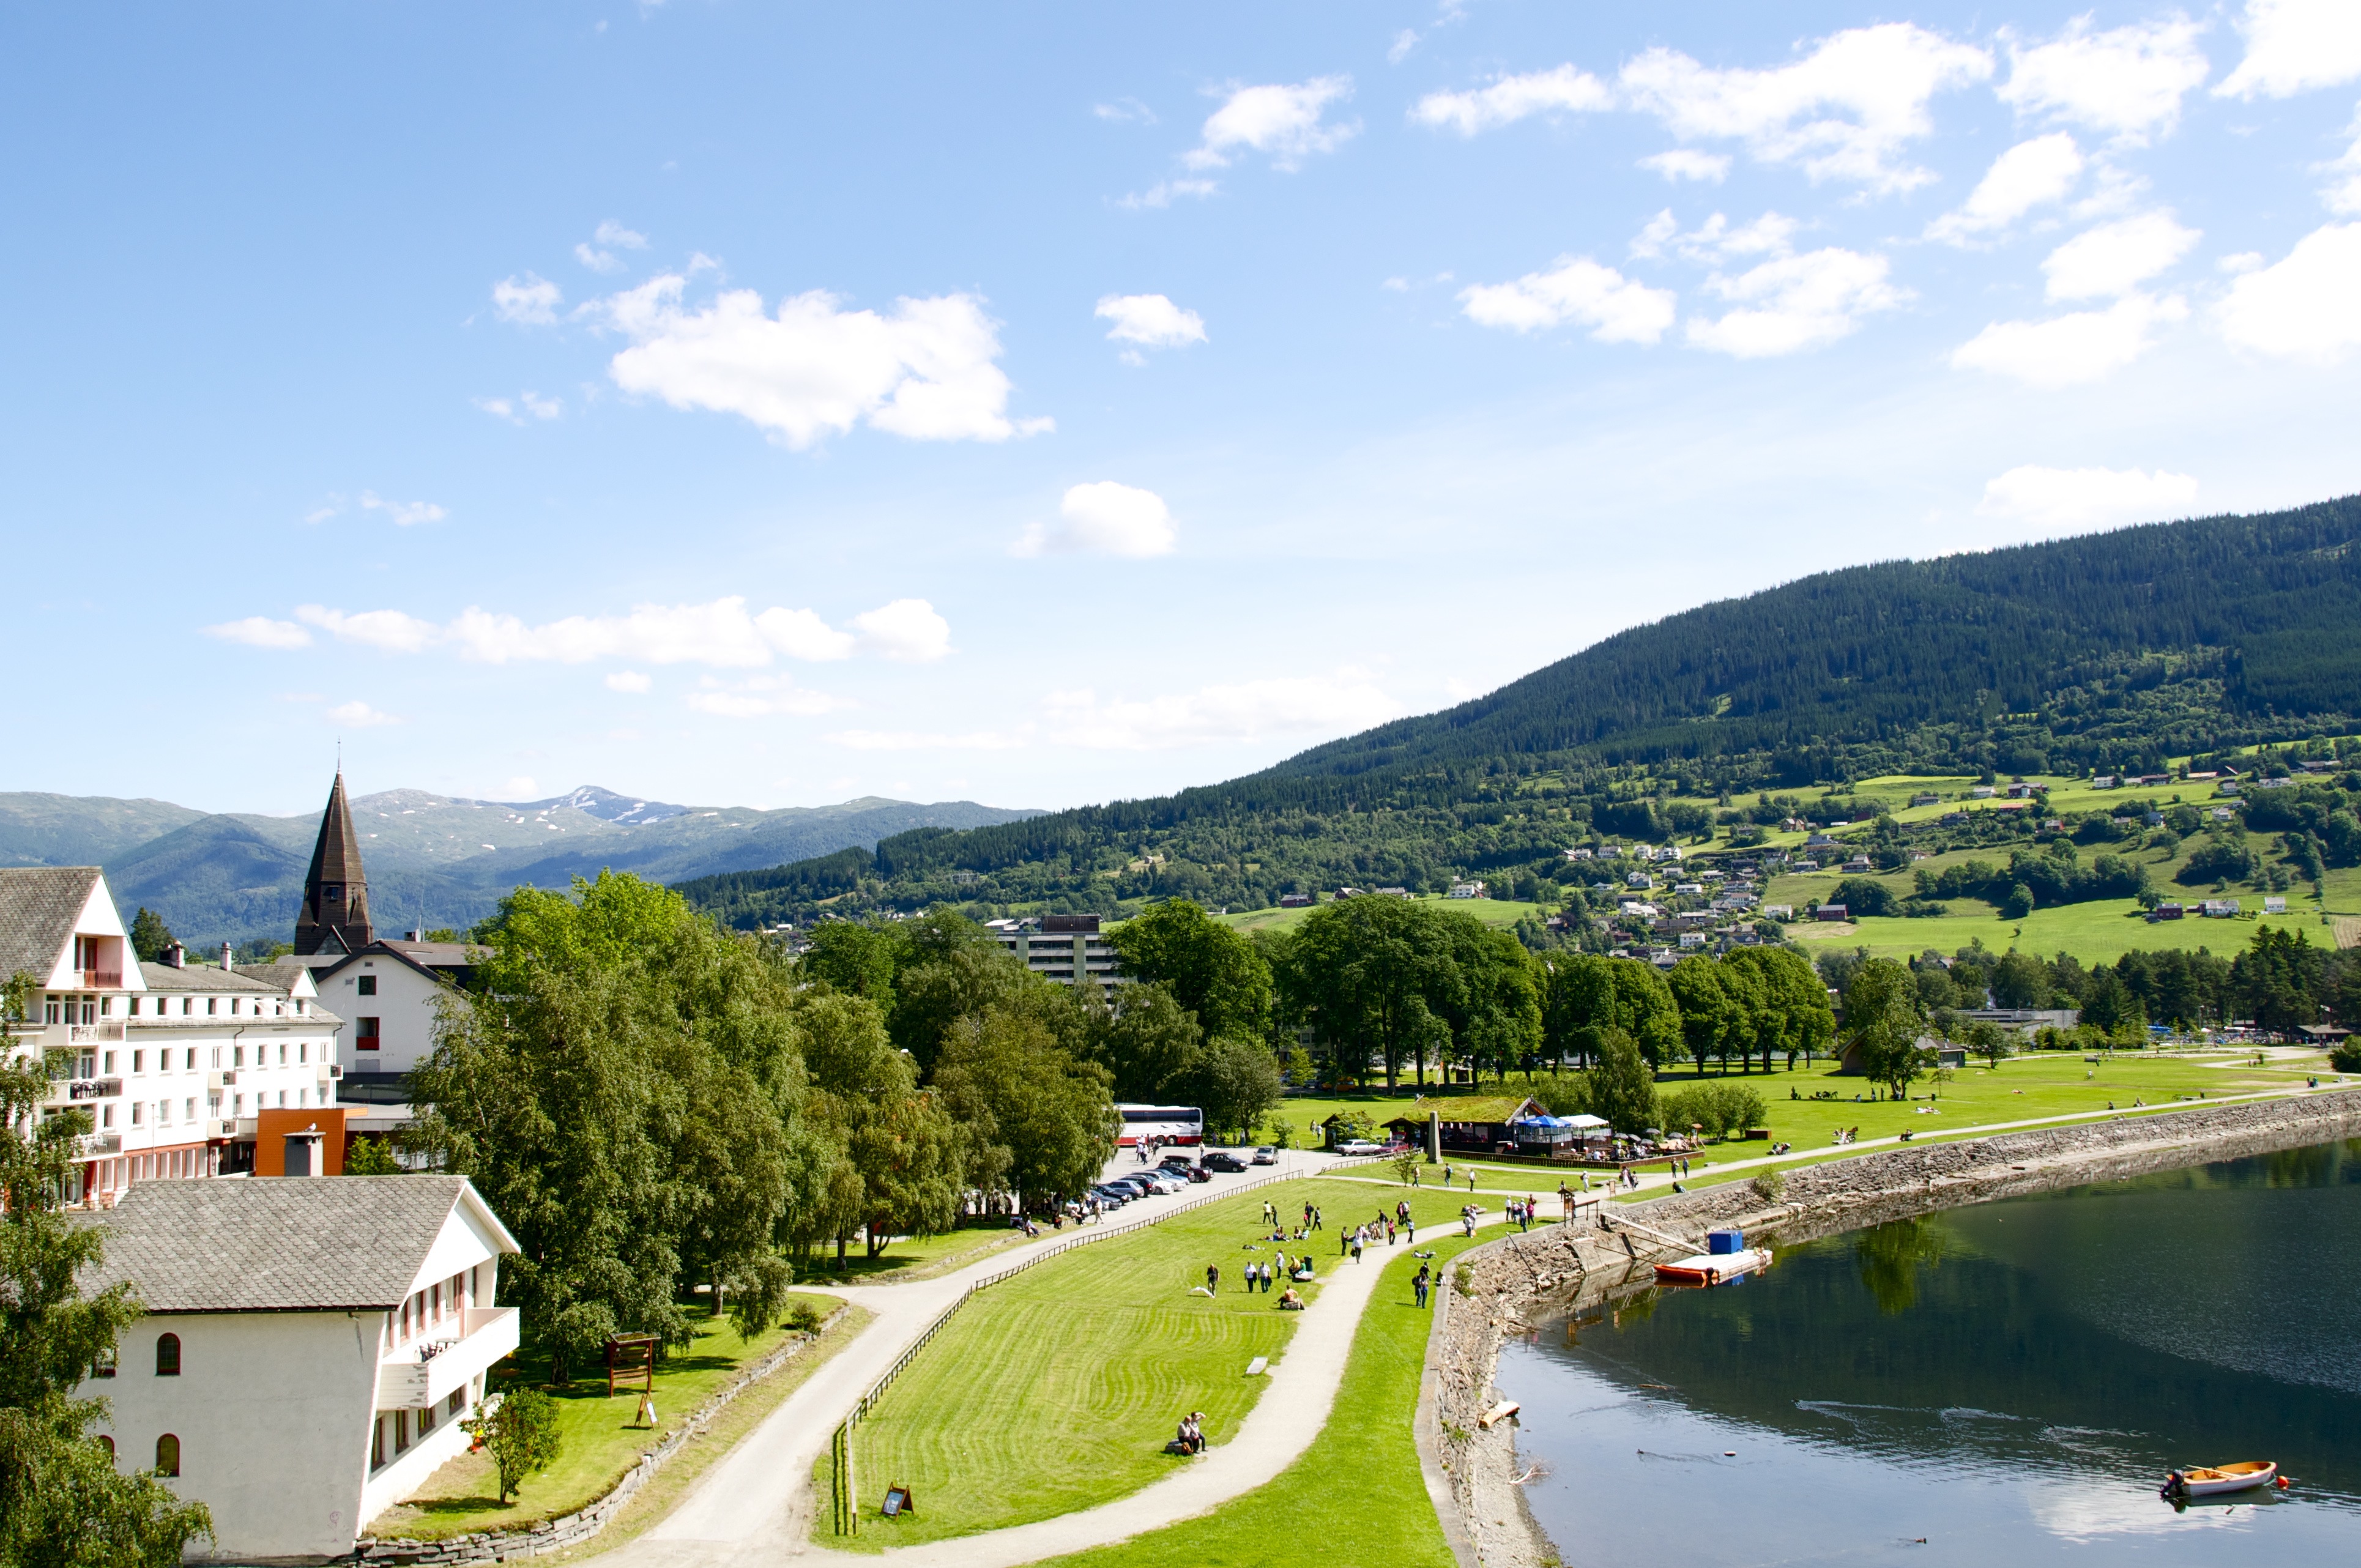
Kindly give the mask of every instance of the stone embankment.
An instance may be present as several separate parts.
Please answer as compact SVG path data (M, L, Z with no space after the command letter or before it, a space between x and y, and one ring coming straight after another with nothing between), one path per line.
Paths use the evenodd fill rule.
M1908 1147L1795 1169L1777 1180L1733 1181L1504 1238L1463 1255L1447 1271L1430 1342L1417 1420L1421 1464L1463 1568L1544 1568L1561 1558L1523 1506L1512 1420L1481 1421L1502 1399L1495 1381L1499 1349L1508 1336L1528 1332L1531 1318L1593 1305L1652 1285L1656 1259L1703 1250L1706 1231L1737 1224L1782 1245L1946 1208L2361 1136L2361 1090L2348 1090Z
M663 1467L741 1393L771 1376L820 1340L848 1309L840 1306L807 1335L787 1343L740 1374L633 1464L610 1490L580 1510L515 1530L477 1532L438 1541L361 1538L356 1545L356 1561L397 1565L432 1565L494 1563L556 1552L598 1535Z

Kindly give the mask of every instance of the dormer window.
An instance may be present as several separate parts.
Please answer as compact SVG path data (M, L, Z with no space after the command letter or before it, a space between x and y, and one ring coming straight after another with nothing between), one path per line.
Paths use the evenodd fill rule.
M341 884L323 884L322 898L324 904L333 905L342 901L343 890Z

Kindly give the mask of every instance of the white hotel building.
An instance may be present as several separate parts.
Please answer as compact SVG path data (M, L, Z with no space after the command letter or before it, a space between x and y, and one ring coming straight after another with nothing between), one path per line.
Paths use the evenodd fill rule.
M255 1169L261 1113L335 1106L342 1018L321 1008L310 970L291 962L238 967L138 962L131 957L127 933L99 868L0 868L0 977L27 973L38 988L27 1020L11 1033L9 1050L63 1059L66 1074L55 1084L44 1114L82 1108L93 1120L72 1201L108 1204L138 1180L232 1174Z

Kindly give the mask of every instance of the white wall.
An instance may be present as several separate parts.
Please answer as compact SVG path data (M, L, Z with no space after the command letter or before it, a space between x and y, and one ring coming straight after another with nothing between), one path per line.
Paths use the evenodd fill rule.
M93 1429L114 1438L124 1471L152 1466L158 1435L170 1431L181 1439L181 1476L165 1485L210 1507L218 1541L212 1554L228 1560L349 1554L362 1521L383 1312L258 1312L151 1316L137 1321L120 1339L117 1376L85 1383L81 1392L111 1399L113 1420ZM155 1340L166 1331L181 1336L182 1373L175 1378L155 1376Z
M355 1072L406 1072L433 1053L437 1001L451 989L398 960L380 956L361 959L322 984L322 1003L346 1021L346 1065ZM380 1019L379 1049L373 1051L359 1050L353 1042L358 1038L359 1018L375 1015ZM377 995L360 996L357 982L364 976L376 980Z

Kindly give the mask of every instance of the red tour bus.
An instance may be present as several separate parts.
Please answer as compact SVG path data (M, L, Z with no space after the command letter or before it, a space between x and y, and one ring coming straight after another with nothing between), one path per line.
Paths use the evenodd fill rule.
M1130 1148L1149 1138L1164 1145L1200 1145L1202 1141L1203 1114L1200 1108L1121 1103L1115 1107L1123 1118L1117 1146Z

